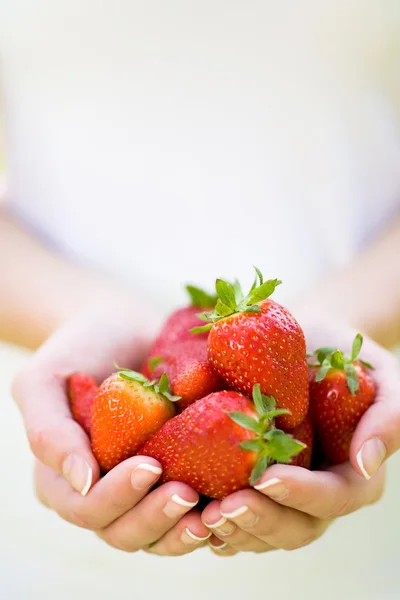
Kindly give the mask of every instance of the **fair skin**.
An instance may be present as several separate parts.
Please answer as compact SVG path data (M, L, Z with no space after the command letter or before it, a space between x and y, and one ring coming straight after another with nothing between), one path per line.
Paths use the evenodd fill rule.
M379 390L376 402L362 419L353 438L349 463L321 472L280 465L268 468L256 488L240 491L219 502L214 500L201 512L195 507L199 496L188 485L173 481L148 492L160 476L158 462L146 457L134 457L125 461L101 479L85 433L71 418L65 393L65 377L74 370L86 370L100 380L112 371L114 361L134 368L138 366L159 324L159 318L140 306L129 291L102 277L72 266L49 252L5 215L0 220L0 256L4 256L3 248L14 255L12 275L6 261L0 264L0 289L7 285L7 295L2 300L0 319L0 336L33 348L55 331L34 355L14 382L14 395L22 412L30 445L36 457L35 479L38 498L66 520L92 530L108 544L129 552L141 549L159 555L183 555L203 545L209 534L212 551L221 556L228 556L239 551L264 552L276 548L293 549L306 545L319 537L334 519L378 500L384 489L384 471L378 464L398 449L400 436L400 378L398 362L391 354L370 340L366 340L362 357L374 364ZM400 265L393 259L400 247L400 225L400 220L345 272L336 274L320 288L312 291L293 308L305 331L309 349L329 343L348 349L356 329L361 328L384 345L399 341ZM365 298L373 280L373 290L384 289L386 294ZM337 302L337 288L348 301L342 305ZM20 297L30 297L28 313ZM381 264L392 265L386 271Z

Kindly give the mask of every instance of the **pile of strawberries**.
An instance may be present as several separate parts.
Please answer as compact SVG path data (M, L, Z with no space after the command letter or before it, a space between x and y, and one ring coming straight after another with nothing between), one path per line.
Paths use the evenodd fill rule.
M191 296L191 305L174 312L165 323L139 372L122 369L108 377L99 387L91 376L83 373L72 374L67 382L72 415L90 436L93 452L103 472L107 472L124 460L138 453L158 459L164 469L160 483L172 480L185 482L201 494L211 498L220 498L256 483L268 466L279 461L310 469L314 460L329 464L337 464L348 460L351 439L360 417L375 400L376 386L368 371L372 366L357 359L362 345L362 336L357 334L350 357L335 348L327 347L316 351L313 363L308 364L304 332L288 310L269 298L281 281L273 280L264 281L261 272L256 268L256 279L248 294L244 294L240 284L217 280L215 298L192 286L186 287Z

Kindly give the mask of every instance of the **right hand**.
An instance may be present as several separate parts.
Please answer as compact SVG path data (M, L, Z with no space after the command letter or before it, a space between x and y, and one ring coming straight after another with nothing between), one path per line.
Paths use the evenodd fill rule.
M170 482L148 492L160 477L161 468L158 462L148 457L135 456L123 462L102 478L87 435L72 418L66 393L66 377L76 371L86 371L100 382L112 372L114 362L130 368L137 368L144 357L153 331L143 329L144 318L140 322L132 322L131 310L125 315L117 310L112 318L108 313L79 317L67 323L49 338L47 342L35 353L13 383L13 395L22 413L30 446L37 459L35 467L35 481L37 496L44 505L54 510L64 519L78 526L93 530L111 546L130 552L144 549L152 553L164 555L181 555L194 550L209 536L209 530L201 523L200 513L194 509L199 499L198 494L187 485L177 482Z

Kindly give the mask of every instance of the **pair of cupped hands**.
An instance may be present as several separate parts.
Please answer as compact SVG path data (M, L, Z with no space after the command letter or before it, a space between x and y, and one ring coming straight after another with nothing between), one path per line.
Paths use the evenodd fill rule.
M66 391L66 377L74 371L86 371L101 381L109 375L115 363L136 369L145 355L153 331L145 331L143 318L137 320L118 311L113 316L101 313L81 316L65 324L32 356L13 384L13 395L22 413L30 446L36 458L34 475L37 495L40 501L70 523L93 531L110 546L129 552L141 550L156 555L183 555L207 544L218 556L230 556L242 551L265 552L276 549L293 550L309 544L320 537L334 520L379 500L383 492L385 476L383 462L400 447L400 363L392 354L368 339L364 342L362 358L375 366L373 375L378 385L377 400L362 418L353 437L349 462L326 470L312 471L289 465L271 465L253 488L236 492L221 501L212 500L202 511L198 508L199 495L189 486L180 482L170 482L154 488L162 472L160 464L152 458L135 456L123 462L102 478L88 438L71 416ZM355 333L350 327L317 322L311 318L301 323L305 331L309 351L328 344L349 351Z

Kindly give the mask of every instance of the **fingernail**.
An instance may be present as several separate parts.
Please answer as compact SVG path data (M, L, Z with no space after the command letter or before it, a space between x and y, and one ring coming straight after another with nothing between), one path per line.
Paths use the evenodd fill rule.
M218 551L223 551L226 547L227 549L228 544L227 543L223 543L219 545L216 545L211 542L208 542L210 547L215 550Z
M258 522L259 518L252 510L250 510L248 506L243 506L230 513L223 512L224 517L236 520L240 527L252 527Z
M131 478L131 483L133 487L138 490L143 490L147 489L154 484L162 472L162 468L146 463L142 463L137 466L132 473Z
M170 518L175 518L180 516L186 513L190 509L194 507L199 502L190 502L185 500L175 493L167 502L164 507L163 511L166 516Z
M254 486L254 489L261 491L261 490L269 497L273 499L278 500L282 499L288 494L288 490L284 483L280 479L276 478L272 478L259 484Z
M86 496L92 484L93 472L90 466L82 457L77 454L70 454L64 461L62 468L62 474L75 490L79 492L82 496Z
M221 511L222 516L228 519L234 519L242 515L249 510L248 505L244 505L233 511L229 513Z
M206 527L210 528L216 533L221 536L226 536L232 534L236 527L234 523L228 522L225 517L221 517L216 523L210 524L205 523Z
M377 471L384 461L386 454L386 448L382 441L378 438L372 438L364 443L364 444L356 456L357 463L365 479L369 480Z
M211 537L212 533L210 531L207 536L203 537L196 536L193 532L190 531L190 529L186 528L182 533L180 537L181 540L185 545L190 546L197 546Z

